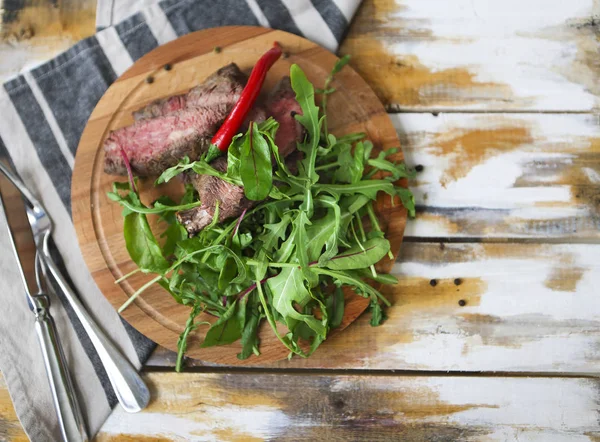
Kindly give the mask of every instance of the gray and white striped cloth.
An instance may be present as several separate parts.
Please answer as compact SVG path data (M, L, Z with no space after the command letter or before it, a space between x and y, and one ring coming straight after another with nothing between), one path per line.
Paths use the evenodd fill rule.
M307 37L332 51L336 50L361 0L163 0L99 0L97 12L97 34L79 42L61 55L5 83L0 89L0 156L8 156L27 186L42 200L54 222L56 247L74 286L102 327L138 368L145 362L155 345L121 320L99 291L85 266L77 242L71 218L71 178L77 145L87 120L97 102L112 82L145 53L184 34L204 28L228 25L251 25L277 28ZM25 302L5 230L6 219L0 218L0 225L0 273L0 369L8 386L18 417L32 441L52 441L60 439L49 388L33 326L33 317ZM90 434L95 434L117 402L97 355L71 310L61 302L54 302L52 309L75 382Z

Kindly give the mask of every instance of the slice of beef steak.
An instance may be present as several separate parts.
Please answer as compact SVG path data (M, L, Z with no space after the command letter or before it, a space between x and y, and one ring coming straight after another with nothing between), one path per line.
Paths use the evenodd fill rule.
M292 152L296 150L296 143L304 138L304 130L300 123L295 119L294 115L301 112L301 108L295 97L295 94L291 86L290 78L286 76L282 78L270 95L267 101L267 115L271 116L277 120L279 125L275 141L281 156L286 157Z
M217 201L219 201L219 222L238 216L246 209L251 208L259 202L245 199L243 188L226 182L216 177L205 175L199 175L192 173L188 178L198 192L202 206L175 214L180 222L191 236L206 227L213 219ZM295 143L304 137L304 130L292 115L301 111L300 107L296 100L288 77L283 78L270 96L266 106L266 114L274 117L280 124L276 137L276 142L281 155L290 159L289 166L294 169L299 158ZM214 168L225 173L228 165L225 157L219 157L211 163Z
M180 159L186 156L193 160L197 159L209 146L210 139L220 126L239 98L247 79L246 75L239 70L238 66L232 63L220 69L207 78L202 84L190 90L187 94L175 96L154 102L134 114L137 120L133 125L112 132L104 142L105 158L105 172L111 174L126 175L126 169L121 154L121 146L128 156L134 173L138 176L158 175L167 168L177 164ZM257 106L249 117L256 121L264 121L266 112L263 107Z
M211 138L226 117L230 110L230 105L219 105L218 106L183 109L161 117L141 120L130 126L113 131L104 142L105 161L104 169L107 174L123 175L127 174L120 148L123 148L130 162L133 171L136 176L147 176L160 175L166 168L176 165L185 155L193 160L197 159L209 146Z
M157 117L168 114L187 107L210 107L216 105L226 104L232 106L236 103L247 81L247 77L234 62L221 68L211 75L201 84L193 88L185 94L168 97L154 101L133 113L134 119L138 120Z
M219 222L240 215L243 210L251 207L257 203L245 198L243 188L226 182L217 177L206 175L190 174L188 178L198 192L202 205L196 208L185 211L179 212L176 215L179 221L186 229L191 236L208 225L213 219L217 202L219 200ZM213 167L221 172L226 172L227 168L227 161L226 157L219 157L211 163Z

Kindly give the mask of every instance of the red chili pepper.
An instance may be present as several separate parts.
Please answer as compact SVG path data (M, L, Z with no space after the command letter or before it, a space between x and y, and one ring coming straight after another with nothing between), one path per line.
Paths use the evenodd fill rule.
M215 154L213 146L217 147L222 152L227 151L233 137L237 133L257 98L266 77L267 72L272 66L282 55L282 50L279 44L275 42L273 48L266 52L258 61L255 65L251 73L247 83L242 92L238 101L218 131L211 140L211 146L212 154ZM208 158L212 156L209 150Z

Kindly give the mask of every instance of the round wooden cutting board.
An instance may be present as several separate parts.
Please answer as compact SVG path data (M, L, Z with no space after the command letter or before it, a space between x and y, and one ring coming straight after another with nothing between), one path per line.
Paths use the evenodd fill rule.
M72 185L72 206L74 222L83 256L94 279L102 292L115 308L120 307L136 289L152 278L138 273L117 285L114 281L136 268L124 247L122 208L105 196L114 181L124 182L127 178L106 175L103 171L104 156L102 143L110 131L133 123L132 112L155 99L186 92L219 68L231 62L237 63L243 71L249 72L259 57L278 40L286 53L269 72L263 91L270 91L281 77L288 74L292 63L298 64L317 88L321 87L337 59L332 53L303 38L285 32L255 27L222 27L192 33L153 50L138 61L109 88L94 110L83 133L77 152ZM399 146L397 134L382 105L374 93L355 71L347 66L337 75L333 85L337 89L328 102L328 118L330 130L337 135L361 131L374 143L375 151ZM153 285L121 314L132 325L143 334L164 347L176 351L178 338L188 317L189 308L178 304L159 285ZM198 345L208 326L200 326L189 342L187 356L210 362L234 365L264 364L286 358L288 351L280 343L267 325L260 330L261 356L242 361L235 358L241 347L238 342L228 346L202 349ZM381 196L377 203L377 210L395 256L397 257L406 222L406 212L399 203L392 205L389 197ZM183 186L175 180L167 187L153 188L153 179L141 180L140 191L142 199L147 205L162 193L175 197L182 194ZM349 292L342 326L333 333L338 333L356 319L367 308L368 300ZM384 258L380 264L381 270L390 270L394 261ZM149 219L156 235L161 231L156 219ZM401 151L394 158L401 159ZM200 319L215 320L209 317Z

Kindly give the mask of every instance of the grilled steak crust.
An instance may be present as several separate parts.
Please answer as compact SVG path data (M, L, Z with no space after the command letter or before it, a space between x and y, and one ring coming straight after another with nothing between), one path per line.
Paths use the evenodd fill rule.
M223 122L239 98L247 79L246 75L239 70L238 66L232 63L220 69L207 78L202 84L190 90L187 94L171 97L151 103L133 114L137 120L133 125L113 131L104 142L105 160L105 173L123 175L127 173L121 153L122 147L129 158L134 174L138 176L149 176L161 174L166 168L176 165L185 155L194 161L208 148L210 139Z
M104 169L107 174L126 175L127 171L121 152L121 148L125 151L135 176L147 176L160 175L166 168L176 165L184 156L188 156L191 160L195 160L208 148L211 137L222 123L230 110L230 105L220 105L207 108L203 107L183 109L161 117L141 120L130 126L119 129L111 133L104 143L105 160Z
M190 210L179 212L176 215L179 221L186 229L191 237L206 226L213 220L217 201L219 201L219 222L238 216L246 209L250 208L259 203L245 198L243 188L226 182L217 177L191 173L188 178L198 192L202 205ZM297 102L288 77L284 77L270 96L267 103L267 115L274 117L280 124L276 137L276 142L281 155L290 159L290 167L295 168L298 160L296 142L301 140L304 136L303 128L295 119L293 115L302 111ZM214 168L225 173L227 169L227 160L223 157L219 157L211 163Z
M247 80L247 77L234 62L221 68L211 75L201 84L193 88L185 94L173 96L153 101L144 107L132 113L135 120L139 120L158 117L169 114L188 107L209 107L224 104L232 107L237 101Z

